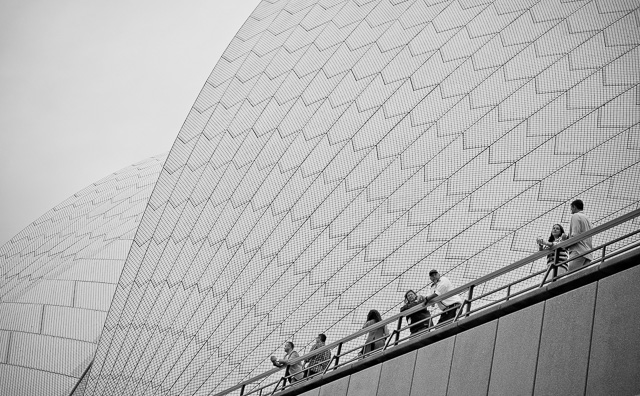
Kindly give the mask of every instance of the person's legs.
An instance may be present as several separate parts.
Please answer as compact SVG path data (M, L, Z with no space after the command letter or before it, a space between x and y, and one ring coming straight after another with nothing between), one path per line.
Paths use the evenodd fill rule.
M447 311L447 312L441 314L438 321L438 325L450 320L454 318L451 315L451 311Z
M557 276L560 276L566 273L567 271L567 269L566 264L557 267Z
M411 335L421 332L427 329L428 328L426 323L421 323L410 328L410 331Z
M547 265L547 270L546 275L544 279L544 282L550 282L553 278L554 274L553 267L552 263Z
M592 261L584 257L577 257L568 262L568 270L571 271L582 267L587 265Z
M560 277L568 271L567 266L567 264L563 264L556 267L556 274L555 278ZM553 267L549 272L548 276L545 278L545 282L552 281L553 278L554 280L554 274Z
M455 317L457 310L460 306L460 304L453 304L452 306L448 307L447 308L444 313L441 314L438 323L439 324L449 320L453 320Z
M373 345L374 345L374 350L376 350L384 348L386 341L386 339L376 341Z

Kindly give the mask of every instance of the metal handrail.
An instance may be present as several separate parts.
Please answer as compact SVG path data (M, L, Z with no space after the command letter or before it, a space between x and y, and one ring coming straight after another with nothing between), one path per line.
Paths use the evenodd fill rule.
M555 268L561 263L557 262L557 250L566 248L586 239L640 216L640 208L614 219L609 221L579 235L561 242L548 249L542 250L535 253L457 288L451 291L438 296L428 301L428 305L436 304L450 297L458 295L466 291L469 294L457 310L454 322L462 315L463 310L467 307L466 317L471 313L471 302L504 289L507 286L502 286L488 294L473 299L473 292L476 286L480 285L524 266L548 255L553 251L555 255L553 266L555 275ZM342 345L357 338L393 322L399 321L412 314L424 309L425 305L419 304L416 306L355 332L350 335L323 347L319 348L291 361L286 367L299 363L325 351L330 351L337 347L338 351L336 355L332 357L324 372L329 369L332 362L335 362L334 369L347 363L339 364L339 358L362 347L361 346L341 354ZM253 384L280 371L283 367L269 370L214 395L219 396L226 395L241 388L241 396L244 396L244 390L247 385ZM640 230L618 238L588 252L584 253L584 255L600 249L636 234L637 234ZM508 285L508 291L513 284L520 283L542 273L542 271L537 274L533 274ZM277 380L278 386L283 379L286 381L286 375ZM397 328L389 335L389 339L396 334ZM524 291L538 287L534 285ZM577 257L564 261L568 262L577 258ZM446 310L431 318L441 315ZM575 272L571 271L561 276ZM439 326L427 327L431 329ZM506 297L509 298L510 291Z

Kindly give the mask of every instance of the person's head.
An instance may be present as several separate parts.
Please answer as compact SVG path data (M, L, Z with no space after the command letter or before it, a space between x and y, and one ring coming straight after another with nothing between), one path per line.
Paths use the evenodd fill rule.
M429 272L429 277L431 281L432 282L436 282L440 279L440 275L437 270L433 269Z
M326 340L326 335L321 333L316 337L316 342L320 342L324 343Z
M550 243L561 237L564 232L562 225L558 224L554 224L552 228L551 233L549 239Z
M285 353L289 353L294 350L294 345L291 341L287 341L284 345L284 349Z
M415 292L413 290L409 290L405 293L404 300L405 298L405 303L411 303L416 300L417 296Z
M374 322L378 322L382 320L381 314L376 310L374 309L372 310L370 310L367 316L367 321L374 320Z
M571 212L572 214L575 213L582 211L584 208L584 204L582 200L578 199L576 200L574 200L571 204Z

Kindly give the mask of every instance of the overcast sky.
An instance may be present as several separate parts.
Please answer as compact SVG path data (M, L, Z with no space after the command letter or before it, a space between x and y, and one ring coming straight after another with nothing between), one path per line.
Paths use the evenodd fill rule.
M107 175L138 161L168 151L206 79L229 42L259 2L255 0L185 0L179 1L143 0L84 1L80 0L1 0L0 8L0 246L40 216L73 194Z

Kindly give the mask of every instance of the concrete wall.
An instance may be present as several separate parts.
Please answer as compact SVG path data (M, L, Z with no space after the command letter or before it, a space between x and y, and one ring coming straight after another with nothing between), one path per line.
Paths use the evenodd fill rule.
M339 395L344 396L368 395L421 396L471 395L640 395L640 297L640 265L626 270L525 308L458 334L331 382L306 392L305 396Z

